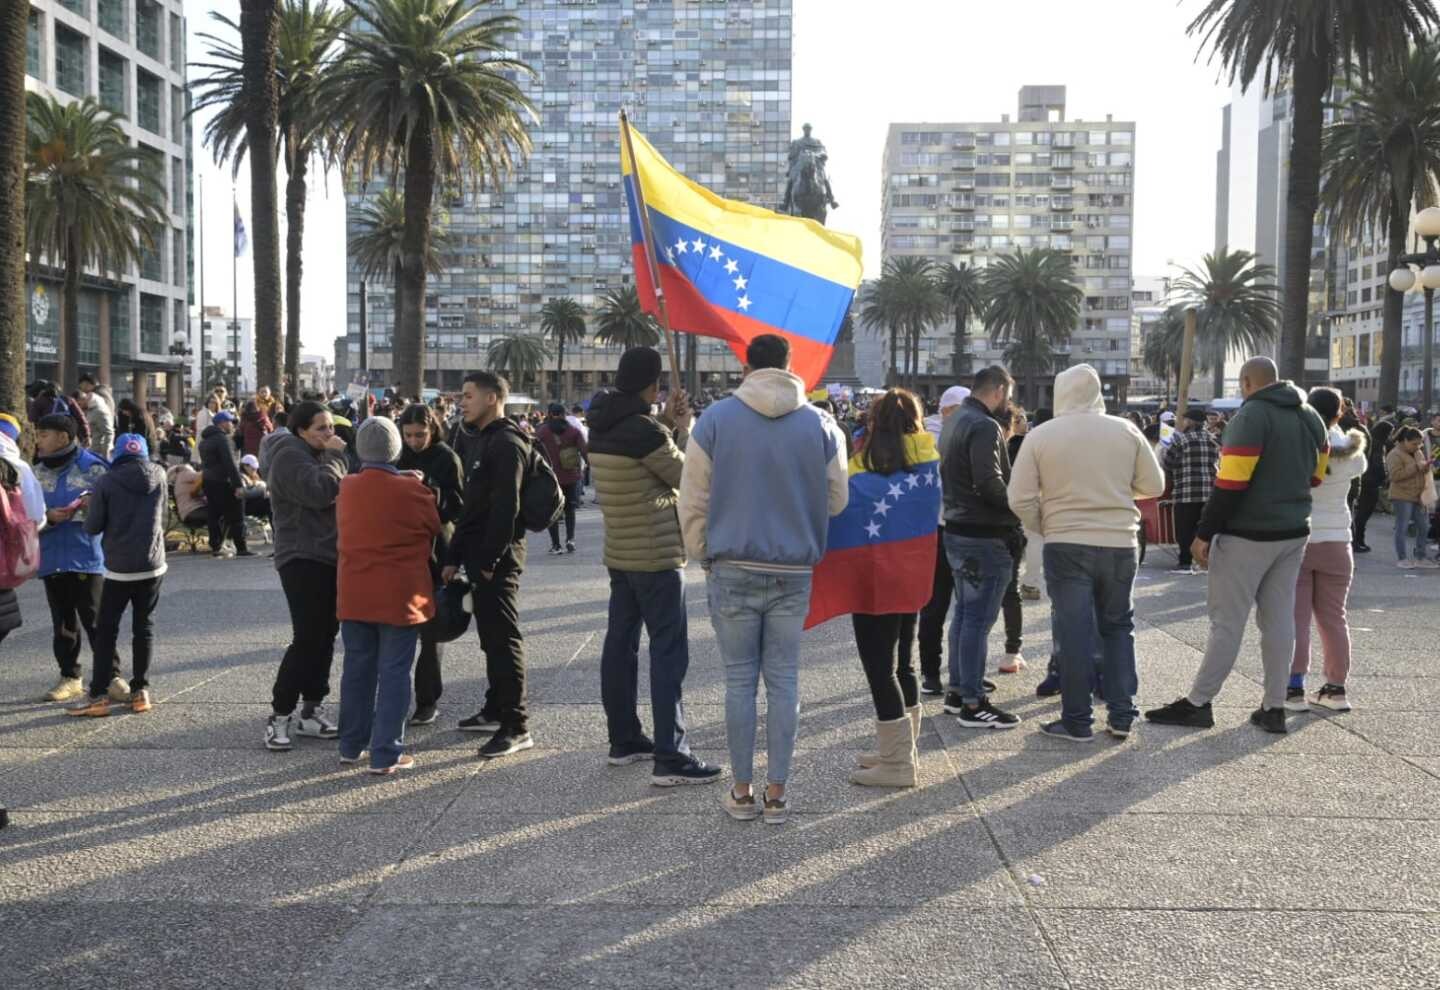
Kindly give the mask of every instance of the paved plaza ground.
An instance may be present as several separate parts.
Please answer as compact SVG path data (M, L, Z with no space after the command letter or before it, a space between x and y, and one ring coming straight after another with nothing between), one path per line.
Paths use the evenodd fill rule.
M717 808L722 785L665 790L650 787L648 766L608 769L597 675L608 588L598 553L599 511L586 509L576 557L547 558L538 539L522 591L536 750L485 766L454 722L477 709L484 669L473 637L448 651L440 723L410 732L418 769L388 780L339 766L334 744L301 739L291 754L267 753L260 743L272 677L290 628L272 562L173 556L159 613L154 712L82 722L36 700L55 678L43 591L34 581L21 592L26 625L0 648L0 794L13 822L0 836L0 986L11 988L773 987L1218 988L1432 988L1440 985L1440 610L1440 573L1395 570L1386 519L1377 519L1352 599L1356 657L1351 714L1291 716L1289 736L1265 736L1245 721L1259 698L1258 646L1252 633L1207 732L1143 726L1129 741L1076 746L1036 732L1058 707L1033 695L1048 648L1048 606L1026 603L1026 673L1002 679L997 701L1027 719L1016 732L963 731L930 699L921 744L922 786L909 792L862 789L846 783L857 753L870 744L872 708L844 618L807 635L801 677L802 711L788 825L737 824ZM1206 636L1205 579L1164 574L1173 557L1153 552L1136 589L1142 708L1170 701L1187 688ZM723 677L699 569L688 572L692 661L686 688L692 741L700 756L724 763Z

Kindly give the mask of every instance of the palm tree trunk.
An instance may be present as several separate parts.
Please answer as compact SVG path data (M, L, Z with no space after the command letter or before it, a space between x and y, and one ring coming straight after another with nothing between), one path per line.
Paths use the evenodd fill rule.
M403 309L397 311L397 328L393 346L395 379L405 396L419 396L422 390L425 349L425 306L426 276L424 260L428 252L436 166L433 134L426 125L411 135L405 171L405 226L402 245L401 274L397 286L403 288Z
M887 386L893 386L899 379L898 350L898 342L900 331L899 325L892 325L890 329L890 351L889 374L886 381Z
M1308 331L1311 257L1314 219L1319 202L1324 99L1330 85L1332 53L1329 36L1318 31L1314 47L1303 51L1294 65L1293 122L1284 252L1283 302L1279 365L1280 377L1304 384L1305 346Z
M952 368L952 378L957 380L963 375L967 374L968 370L964 365L966 358L966 339L967 331L966 324L968 315L964 307L957 307L955 313L955 323Z
M1226 352L1224 347L1217 345L1216 352L1214 356L1212 373L1213 377L1212 382L1215 399L1224 398Z
M24 387L26 379L26 337L24 161L26 142L25 73L29 4L7 4L0 15L0 171L0 409L16 411L24 409Z
M287 162L286 214L287 218L286 273L286 331L284 355L284 378L287 388L298 397L298 369L301 347L301 306L303 237L307 196L308 157L297 153L288 135L286 142Z
M78 305L82 258L78 231L72 222L66 236L66 249L63 291L63 324L58 345L58 368L61 390L66 391L77 388L79 375L78 364Z
M555 391L557 400L562 400L560 398L563 392L563 361L565 341L563 330L557 342L557 362L555 382Z
M1390 289L1387 282L1384 299L1380 371L1378 395L1380 404L1398 405L1400 368L1402 361L1402 331L1404 294ZM1408 162L1391 161L1392 191L1388 224L1389 272L1399 267L1399 257L1405 253L1409 225L1410 205L1413 201L1414 179L1408 168Z
M278 86L276 72L276 52L278 36L277 0L241 0L241 28L243 59L243 93L250 173L252 224L251 241L254 276L254 335L256 351L256 389L264 384L281 391L281 284L275 144L278 109Z

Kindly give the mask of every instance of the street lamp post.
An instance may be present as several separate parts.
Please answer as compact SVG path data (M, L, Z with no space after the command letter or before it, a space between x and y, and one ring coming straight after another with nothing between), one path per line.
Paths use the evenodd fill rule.
M1430 207L1420 212L1415 221L1415 229L1426 245L1424 252L1402 255L1398 260L1401 266L1391 272L1388 280L1390 288L1401 293L1410 291L1417 284L1417 276L1410 266L1420 267L1418 281L1424 292L1424 320L1422 350L1423 358L1421 416L1429 415L1433 409L1434 291L1440 288L1440 232L1440 207Z

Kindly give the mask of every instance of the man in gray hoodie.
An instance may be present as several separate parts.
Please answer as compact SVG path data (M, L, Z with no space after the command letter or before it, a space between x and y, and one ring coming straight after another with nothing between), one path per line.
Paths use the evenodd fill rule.
M809 403L802 379L790 372L790 345L783 337L766 334L755 338L748 346L743 382L734 395L709 407L695 426L688 443L679 496L679 518L688 555L705 566L711 618L726 667L726 720L734 783L723 800L725 811L738 820L753 820L761 814L752 790L757 685L763 673L767 694L768 785L763 800L765 822L779 825L786 817L785 785L797 735L799 643L809 605L812 569L825 552L829 518L844 510L849 497L845 439L832 417Z

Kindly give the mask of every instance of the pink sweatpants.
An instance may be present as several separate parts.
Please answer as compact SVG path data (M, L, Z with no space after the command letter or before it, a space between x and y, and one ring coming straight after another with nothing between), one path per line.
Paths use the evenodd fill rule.
M1350 542L1312 542L1307 545L1297 582L1295 605L1295 649L1291 673L1307 673L1310 665L1310 627L1312 615L1319 631L1324 657L1324 675L1327 682L1344 686L1350 665L1351 649L1346 605L1355 567Z

